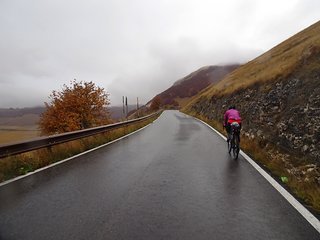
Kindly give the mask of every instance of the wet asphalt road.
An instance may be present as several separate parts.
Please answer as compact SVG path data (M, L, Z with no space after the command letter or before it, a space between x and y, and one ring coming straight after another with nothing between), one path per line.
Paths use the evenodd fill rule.
M175 111L165 111L154 124L136 134L113 144L10 184L0 187L0 239L12 240L17 239L78 239L181 239L185 240L190 239L255 239L320 239L320 234L295 211L284 198L241 157L236 161L230 159L226 149L226 143L206 126L190 117Z

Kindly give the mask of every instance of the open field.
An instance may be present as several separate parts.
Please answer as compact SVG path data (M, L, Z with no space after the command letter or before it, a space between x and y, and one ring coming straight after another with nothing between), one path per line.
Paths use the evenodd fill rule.
M24 109L0 109L0 144L7 144L26 140L34 138L39 136L40 134L37 123L38 123L40 115L37 111L41 112L38 108L30 109L26 108Z
M31 126L14 126L0 125L0 144L7 144L15 142L22 141L38 137L40 133L37 129L37 125Z
M16 142L23 141L35 138L40 136L40 132L38 129L38 123L40 119L41 113L46 109L43 107L36 107L32 108L19 108L15 109L9 108L0 108L0 144L8 144ZM114 121L119 121L122 116L122 112L123 110L122 106L114 106L109 108L111 116ZM128 105L128 110L131 111L136 108L136 105Z
M31 151L13 156L6 157L0 160L0 182L4 181L17 176L22 175L53 163L67 158L114 140L128 134L141 128L153 122L159 115L158 115L151 118L152 119L147 119L141 122L131 124L131 125L116 129L103 133L72 141L56 145L49 148L42 148L37 150Z

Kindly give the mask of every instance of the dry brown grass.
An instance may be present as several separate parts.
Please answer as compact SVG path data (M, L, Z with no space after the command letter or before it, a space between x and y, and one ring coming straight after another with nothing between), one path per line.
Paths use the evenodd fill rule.
M202 97L209 99L213 96L217 97L232 93L237 90L246 88L256 83L260 84L280 78L284 78L291 74L303 63L304 59L308 58L313 51L320 49L320 21L290 38L270 50L262 55L238 68L230 74L226 76L223 80L214 85L208 87L201 93L195 96L188 104L186 108L190 108L194 104ZM311 68L314 66L309 66L307 67Z
M213 97L218 98L229 95L253 85L265 85L279 79L285 79L295 73L300 71L300 74L307 74L319 68L320 61L307 61L314 57L318 57L320 52L320 21L280 44L261 56L235 70L216 85L210 86L193 98L183 110L187 113L202 119L223 133L221 123L207 119L194 111L192 106L200 102L210 101ZM320 189L318 180L320 175L319 170L305 174L308 171L303 171L299 169L305 166L307 161L304 162L293 154L287 154L286 150L271 143L266 144L256 139L252 140L242 135L241 142L241 148L254 158L256 162L272 175L275 179L279 180L281 176L286 176L289 180L285 185L296 196L301 199L308 205L320 213ZM295 166L291 165L295 162ZM291 171L296 169L298 171Z
M298 178L293 172L288 172L286 164L283 160L282 156L286 156L288 154L285 152L281 152L278 147L273 145L269 143L266 148L266 143L250 139L243 135L241 137L241 149L251 156L254 160L274 178L279 182L281 177L284 176L288 178L289 180L285 185L288 190L294 195L298 198L302 200L306 205L313 209L320 214L320 190L319 185L313 181L317 181L316 175L309 175L310 181L305 182L302 178ZM204 121L216 129L221 133L226 136L226 135L221 123L215 120L210 120L205 117L195 113L187 113Z
M275 79L279 77L285 77L293 72L297 67L302 59L310 54L311 48L320 47L320 21L309 28L288 39L264 54L239 68L229 75L221 82L216 85L216 89L221 95L230 93L240 88L244 88L256 83L261 83ZM212 91L208 92L212 95Z
M179 106L183 107L187 105L187 104L190 100L192 98L188 97L186 98L175 98L175 102L176 100L179 104Z
M298 176L294 173L289 171L288 166L286 161L284 161L286 155L288 156L286 152L279 151L279 147L268 144L268 148L258 142L257 142L242 136L241 141L241 149L242 149L254 158L257 163L261 166L274 178L280 182L281 176L287 177L288 181L285 185L293 195L300 199L307 205L313 209L320 214L320 189L318 184L316 175L309 174L308 177L311 181L307 181L303 180L308 176ZM291 155L290 158L294 158Z
M49 148L45 148L6 158L0 159L0 182L10 179L17 176L22 175L48 165L62 160L80 153L93 148L114 140L143 127L155 120L157 116L151 119L125 127L114 130L101 134L65 143L53 146Z
M40 133L37 129L36 131L36 127L23 127L23 128L19 126L1 126L0 124L0 144L8 144L14 142L22 141L38 137L40 136Z

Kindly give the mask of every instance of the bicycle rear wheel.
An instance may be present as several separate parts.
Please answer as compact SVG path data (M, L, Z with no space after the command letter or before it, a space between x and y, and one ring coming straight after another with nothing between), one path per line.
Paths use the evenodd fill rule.
M227 141L228 147L228 153L231 154L233 144L232 143L232 139L230 136L228 143Z
M233 143L231 147L231 153L232 157L234 160L238 159L239 151L240 151L240 147L239 145L240 141L238 140L240 140L238 135L236 134L234 134L233 139Z

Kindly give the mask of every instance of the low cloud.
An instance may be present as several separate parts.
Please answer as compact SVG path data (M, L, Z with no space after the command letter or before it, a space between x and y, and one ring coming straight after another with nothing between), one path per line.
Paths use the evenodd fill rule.
M39 105L46 101L52 90L58 90L73 79L92 81L109 91L112 105L122 104L122 96L127 96L134 102L137 96L144 104L158 93L168 88L177 80L203 66L236 63L244 63L256 57L272 47L318 20L319 1L313 0L270 1L238 0L225 1L193 0L154 1L144 0L131 1L127 0L95 0L86 2L57 0L53 1L32 0L28 1L14 0L1 0L0 5L0 94L1 98L0 107L25 107Z

